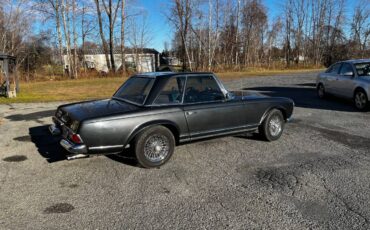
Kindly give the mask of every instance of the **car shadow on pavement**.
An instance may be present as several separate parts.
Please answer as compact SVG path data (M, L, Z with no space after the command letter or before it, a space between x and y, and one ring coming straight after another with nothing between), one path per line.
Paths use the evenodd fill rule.
M24 114L16 114L10 115L4 118L14 121L39 121L37 122L42 123L40 120L46 117L50 117L55 114L55 110L44 110L46 111L41 111L32 113Z
M253 133L249 133L241 134L233 136L235 138L244 139L263 142L268 142L267 140L263 139L259 133L255 133L257 132Z
M106 157L114 161L130 166L137 167L141 167L137 161L132 150L125 150L124 152L116 154L112 154L106 155Z
M260 93L268 96L277 97L284 97L291 98L295 103L295 107L310 108L315 109L330 110L352 112L358 112L352 105L350 100L347 100L329 96L325 99L321 99L317 96L315 84L311 83L306 83L304 84L297 84L301 87L287 87L283 86L263 87L259 87L245 88L242 90L256 91Z
M50 134L48 129L48 125L43 125L45 126L41 126L33 127L29 128L29 136L31 137L31 141L35 144L40 155L45 158L47 162L52 163L64 160L66 160L66 151L61 147L59 143L60 137L55 137Z

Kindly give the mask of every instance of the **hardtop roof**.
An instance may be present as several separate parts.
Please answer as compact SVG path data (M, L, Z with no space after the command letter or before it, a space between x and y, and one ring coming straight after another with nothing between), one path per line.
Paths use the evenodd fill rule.
M213 75L213 73L211 72L150 72L146 73L142 73L134 75L134 77L148 77L152 78L163 77L167 77L183 75Z

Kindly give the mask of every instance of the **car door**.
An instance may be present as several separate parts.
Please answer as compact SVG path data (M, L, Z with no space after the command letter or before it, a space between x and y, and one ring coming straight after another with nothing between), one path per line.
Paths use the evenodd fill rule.
M203 137L216 135L229 132L236 132L245 128L246 126L246 117L245 115L246 111L242 101L230 101L226 100L225 96L213 75L192 75L187 77L184 100L184 111L188 126L190 135L192 139L197 139Z
M328 69L328 70L325 74L325 82L324 80L325 88L326 92L333 94L338 94L337 90L336 89L336 83L340 68L341 68L342 64L343 63L337 63Z
M352 98L355 85L354 78L354 71L352 65L348 63L343 63L343 64L337 77L334 85L335 91L336 91L338 95L349 98Z

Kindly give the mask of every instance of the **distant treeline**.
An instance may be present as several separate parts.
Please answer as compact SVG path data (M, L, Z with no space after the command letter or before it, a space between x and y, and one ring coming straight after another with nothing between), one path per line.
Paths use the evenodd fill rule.
M93 48L101 48L105 53L107 65L112 72L117 72L113 51L119 49L122 55L127 51L126 46L138 53L145 47L149 47L154 34L146 16L152 13L165 15L164 25L173 27L172 39L164 42L163 55L177 59L182 68L188 70L241 70L251 67L276 68L298 66L327 66L339 60L358 58L370 58L370 0L347 1L343 0L286 0L266 6L261 0L171 0L157 4L164 4L162 12L152 12L139 6L139 2L131 0L4 0L0 8L0 52L17 56L19 70L28 75L48 69L57 74L63 74L63 55L67 55L69 66L65 74L72 78L77 78L84 67L83 60L85 50ZM124 66L119 71L125 74Z

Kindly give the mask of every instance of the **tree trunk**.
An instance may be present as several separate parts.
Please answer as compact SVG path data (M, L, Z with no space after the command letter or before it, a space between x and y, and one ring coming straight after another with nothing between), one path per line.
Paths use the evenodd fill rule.
M96 7L98 19L99 29L100 36L102 41L103 48L106 60L106 62L108 70L111 70L111 67L109 57L109 51L107 43L104 35L103 28L102 17L101 13L99 0L95 0Z
M71 54L70 35L68 25L67 23L68 17L65 15L68 14L69 8L68 2L65 2L65 0L61 0L61 4L62 8L61 12L63 23L64 33L65 37L67 54L68 66L68 76L72 78L73 76L71 72L71 67L72 61Z
M73 30L73 38L74 44L73 61L73 76L76 80L78 77L78 59L77 46L77 42L78 36L77 38L76 23L76 0L73 0L72 6L73 14L72 20Z
M121 48L121 58L122 62L121 66L122 70L122 76L125 76L126 73L125 58L125 22L126 17L125 14L126 1L124 0L122 0L121 5Z
M56 25L58 41L58 45L60 60L62 64L62 66L64 62L63 53L63 43L61 30L60 15L60 5L59 0L55 0L54 7L55 15ZM64 74L64 70L65 70L63 66L63 74Z

